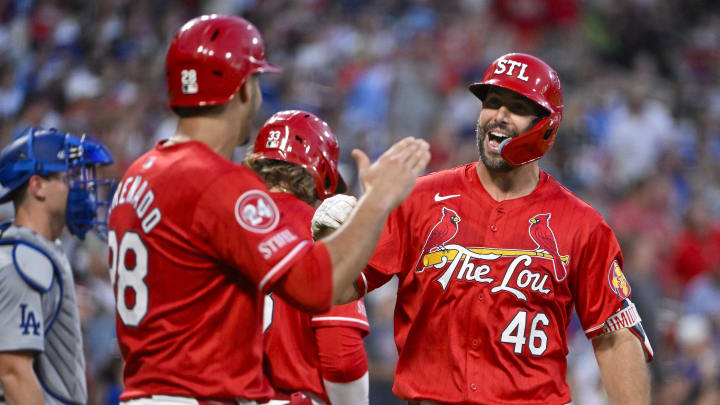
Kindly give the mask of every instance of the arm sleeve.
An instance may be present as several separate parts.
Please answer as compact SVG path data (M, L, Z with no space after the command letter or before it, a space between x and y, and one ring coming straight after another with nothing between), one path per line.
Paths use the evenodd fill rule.
M327 394L332 404L357 405L369 405L369 373L367 372L357 380L346 383L336 383L326 380L322 380Z
M14 351L21 350L44 351L44 317L42 307L42 295L25 282L20 276L12 263L7 263L0 268L0 351Z
M309 233L296 230L286 218L282 217L279 210L262 181L248 169L238 166L236 169L214 180L198 200L193 217L193 231L208 241L219 261L226 263L256 285L260 291L266 292L302 257L312 248L312 240L302 235Z
M575 305L578 316L588 339L612 332L624 328L629 328L641 342L649 360L653 357L653 351L641 325L641 320L635 306L631 301L631 291L630 286L622 271L623 259L621 251L613 232L606 223L602 222L590 234L582 251L579 263L581 267L572 283L573 295L576 299Z
M318 347L318 355L323 379L331 382L344 383L356 380L368 371L367 358L362 339L363 334L361 330L353 327L336 326L334 327L320 327L315 329L315 334Z

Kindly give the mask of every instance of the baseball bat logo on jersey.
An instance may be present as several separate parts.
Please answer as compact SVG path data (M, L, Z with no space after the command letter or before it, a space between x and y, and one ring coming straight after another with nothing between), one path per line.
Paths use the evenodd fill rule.
M446 290L452 279L460 279L493 285L492 293L503 291L515 295L518 299L527 301L527 295L522 290L528 288L534 292L547 295L551 290L545 286L549 278L548 270L538 271L532 265L535 258L546 260L552 262L554 277L558 282L566 279L569 256L560 254L554 234L549 225L550 213L538 214L529 219L530 225L528 231L529 237L537 247L532 250L480 247L468 248L451 242L459 230L460 216L453 210L443 206L440 218L430 231L415 268L417 274L431 267L445 270L436 281ZM491 262L499 263L501 258L514 258L501 277L496 277L492 272Z
M277 207L272 199L264 192L260 190L249 190L241 195L237 200L235 206L235 216L238 223L246 230L256 233L266 233L274 229L279 220L279 213Z
M613 292L622 299L627 299L630 295L630 286L625 277L617 260L613 260L610 266L608 273L608 282L610 287Z

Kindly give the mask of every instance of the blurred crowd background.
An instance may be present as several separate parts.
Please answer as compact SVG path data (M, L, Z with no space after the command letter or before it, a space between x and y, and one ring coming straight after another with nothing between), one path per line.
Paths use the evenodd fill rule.
M432 146L431 172L477 160L475 124L481 105L467 90L494 58L514 50L539 55L559 72L565 95L565 114L554 149L541 160L541 167L599 210L614 229L624 251L626 275L657 356L652 366L654 404L720 404L720 2L713 0L297 0L197 0L179 1L117 0L0 0L0 139L3 145L26 126L55 127L78 134L89 133L109 145L118 161L107 175L119 178L132 160L174 131L176 121L167 107L163 58L172 35L187 19L206 12L242 15L256 24L264 37L269 60L285 69L284 73L262 75L264 102L255 127L279 109L300 108L315 112L329 123L340 140L345 179L355 177L350 150L358 146L375 157L394 141L409 134L427 139ZM83 321L91 405L115 404L121 388L121 364L114 333L114 298L108 278L105 247L93 238L81 244L66 236L66 246L74 264ZM367 296L372 331L365 343L371 360L371 404L400 404L390 393L396 352L392 337L393 285ZM591 347L576 321L570 327L569 379L575 405L606 403ZM0 206L2 220L12 217L12 207Z

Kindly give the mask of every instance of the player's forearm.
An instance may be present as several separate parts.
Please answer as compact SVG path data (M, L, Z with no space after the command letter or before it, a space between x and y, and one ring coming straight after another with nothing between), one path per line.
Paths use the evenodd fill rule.
M330 254L333 268L333 305L344 303L354 294L353 283L365 266L373 253L383 227L392 208L383 198L376 193L368 192L359 200L356 208L347 221L335 232L323 240Z
M33 355L28 353L5 352L0 354L0 382L4 391L5 401L7 405L43 405L43 393L33 369L32 365Z
M334 292L334 300L333 305L341 305L346 304L359 299L363 296L363 292L361 292L357 284L357 280L350 285L343 288L336 289Z
M601 371L601 376L611 404L645 405L650 403L650 379L648 369L646 364L643 350L639 341L628 329L622 329L615 332L595 338L592 342L596 358Z

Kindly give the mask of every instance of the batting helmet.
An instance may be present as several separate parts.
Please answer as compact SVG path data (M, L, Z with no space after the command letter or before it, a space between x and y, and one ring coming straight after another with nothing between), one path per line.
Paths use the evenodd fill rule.
M281 71L281 69L268 63L265 58L264 47L260 33L252 23L240 17L212 14L194 18L183 25L173 38L166 56L166 78L170 105L180 107L212 106L227 103L232 99L249 75L256 73Z
M108 203L112 193L113 180L98 178L96 170L97 165L110 165L114 160L107 147L93 138L85 135L80 138L54 129L41 129L29 128L22 133L11 143L3 149L0 155L0 204L12 199L13 192L21 187L34 175L46 176L52 173L66 172L69 191L66 210L66 223L70 232L83 239L87 231L91 229L95 230L102 239L105 235L107 222L106 216L98 220L99 214L107 214Z
M268 119L260 130L254 146L255 158L271 159L285 161L299 165L312 175L316 186L316 193L319 199L323 200L335 194L345 192L347 187L338 170L339 149L338 142L328 124L313 114L299 110L280 111Z
M551 67L541 60L533 56L521 53L509 53L495 60L487 69L481 81L469 86L469 90L480 99L484 101L490 86L496 86L513 91L529 99L545 110L548 114L535 122L532 128L516 137L504 140L500 146L500 151L502 158L515 167L539 159L549 150L554 142L562 118L563 106L562 90L558 74Z

